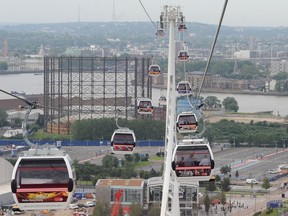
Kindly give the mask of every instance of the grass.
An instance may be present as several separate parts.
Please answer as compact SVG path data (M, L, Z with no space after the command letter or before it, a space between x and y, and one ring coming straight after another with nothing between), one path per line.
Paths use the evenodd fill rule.
M135 164L135 168L137 169L138 168L149 166L153 164L153 162L149 161L142 161L144 162L139 162Z
M164 159L164 157L152 156L151 157L150 155L149 160L154 161L163 161Z

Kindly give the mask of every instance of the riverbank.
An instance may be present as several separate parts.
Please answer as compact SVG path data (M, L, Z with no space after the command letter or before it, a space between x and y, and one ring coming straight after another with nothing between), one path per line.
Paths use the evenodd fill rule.
M269 91L271 92L254 91L250 90L228 89L218 89L204 88L203 87L202 92L207 94L208 93L218 93L233 94L250 95L256 95L273 96L288 96L288 92L275 92ZM166 86L160 85L153 85L152 87L157 89L166 90Z

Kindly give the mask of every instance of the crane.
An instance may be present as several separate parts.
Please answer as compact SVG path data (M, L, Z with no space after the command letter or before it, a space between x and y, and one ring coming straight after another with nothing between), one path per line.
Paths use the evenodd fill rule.
M123 190L121 189L119 189L115 194L115 198L116 198L115 202L113 206L111 216L118 216L119 214L120 205L121 205L120 201L123 194Z

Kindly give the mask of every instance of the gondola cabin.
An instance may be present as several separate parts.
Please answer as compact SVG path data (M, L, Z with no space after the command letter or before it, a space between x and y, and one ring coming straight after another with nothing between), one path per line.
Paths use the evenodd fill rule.
M153 113L153 109L152 100L148 98L139 98L137 101L137 109L139 114L151 114Z
M160 66L158 65L150 65L148 71L148 75L151 76L159 76L160 74Z
M75 184L76 176L75 171L72 165L72 161L67 154L57 149L60 154L51 154L54 150L49 150L50 154L41 155L41 149L30 149L28 155L20 156L18 159L14 167L12 174L11 188L13 197L16 204L21 210L37 210L64 209L68 207L72 199L75 188ZM38 152L35 155L31 156L32 151Z
M181 61L188 61L189 60L189 56L187 51L183 50L179 52L178 55L178 60Z
M178 31L181 32L185 32L187 29L186 25L184 23L180 23L178 26Z
M157 29L155 35L156 33L156 36L160 37L164 37L165 36L165 32L164 29L160 28L161 29Z
M178 132L181 133L194 133L196 132L198 127L198 123L197 116L192 112L182 112L177 116L176 127Z
M215 165L213 153L210 147L209 142L205 139L190 139L188 140L184 140L177 145L174 150L173 155L172 169L175 171L179 182L196 181L209 181L212 175L212 171Z
M177 89L178 94L183 95L191 94L192 93L192 89L190 83L187 81L182 81L178 83L177 86L176 91Z
M163 106L167 105L167 100L165 96L160 96L159 101L159 106Z
M111 138L111 144L112 154L131 154L133 153L136 146L136 138L133 130L131 130L127 128L120 128L116 130L115 130Z

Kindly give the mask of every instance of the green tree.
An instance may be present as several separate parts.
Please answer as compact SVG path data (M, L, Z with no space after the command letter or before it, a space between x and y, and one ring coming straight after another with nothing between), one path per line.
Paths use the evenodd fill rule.
M142 216L143 214L141 205L138 203L133 203L130 207L130 209L129 216Z
M206 190L212 192L216 190L216 188L215 181L211 182L207 182L207 184L205 188Z
M205 211L208 215L209 212L210 206L210 199L208 194L206 193L204 197L204 201Z
M268 190L271 186L271 185L268 178L266 176L263 180L262 184L262 188L265 188L263 189Z
M103 157L102 162L104 168L109 169L116 168L118 165L118 161L117 157L116 157L112 155L107 155Z
M239 171L237 170L236 169L235 176L238 180L239 175Z
M224 99L222 103L226 111L232 111L236 112L240 109L239 108L238 104L235 98L233 97L228 97L224 98Z
M215 96L207 96L204 100L204 102L205 106L211 109L212 108L221 108L221 101Z
M225 174L225 175L230 172L231 172L231 167L229 165L225 165L221 167L220 170L221 174Z
M222 181L221 186L221 190L225 192L230 191L231 187L230 189L230 178L229 177L225 177Z
M7 62L1 61L0 62L0 70L8 70L8 66Z
M225 205L226 203L226 195L222 190L221 194L220 201L222 205Z
M8 115L6 111L7 110L5 110L1 108L0 109L0 127L2 127L6 125L7 125L7 121Z
M111 213L111 211L108 203L101 201L97 201L97 205L94 208L93 212L93 216L99 216L110 215Z
M150 204L148 212L148 216L159 216L161 212L161 208L160 203L155 203L151 205Z

